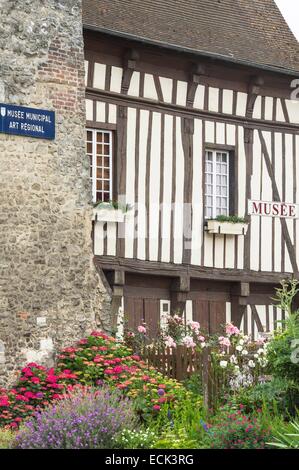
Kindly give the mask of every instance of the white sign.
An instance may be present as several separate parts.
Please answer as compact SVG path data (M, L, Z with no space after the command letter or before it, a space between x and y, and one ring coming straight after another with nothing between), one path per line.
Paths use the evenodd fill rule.
M264 216L284 218L288 218L295 219L299 218L299 206L298 204L282 202L268 201L248 200L248 214L251 215Z

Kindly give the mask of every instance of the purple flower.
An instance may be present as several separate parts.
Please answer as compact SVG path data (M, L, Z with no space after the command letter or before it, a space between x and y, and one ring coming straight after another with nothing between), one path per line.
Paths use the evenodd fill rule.
M165 393L166 392L162 389L158 389L157 393L158 393L159 396L163 396Z

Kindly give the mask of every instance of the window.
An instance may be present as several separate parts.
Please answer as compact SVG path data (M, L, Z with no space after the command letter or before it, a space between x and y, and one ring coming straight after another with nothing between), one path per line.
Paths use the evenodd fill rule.
M205 157L205 218L215 218L219 215L229 215L229 153L226 151L210 150L206 150Z
M112 200L112 132L110 131L87 129L87 139L86 143L87 151L87 156L90 162L90 175L92 190L92 196L93 202L106 201Z

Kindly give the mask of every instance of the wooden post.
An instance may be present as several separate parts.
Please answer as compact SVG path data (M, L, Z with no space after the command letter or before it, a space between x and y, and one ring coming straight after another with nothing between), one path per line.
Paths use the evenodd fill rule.
M203 403L207 410L209 410L212 408L213 398L212 393L213 395L212 388L212 380L211 372L212 374L211 365L211 353L210 348L207 347L203 349L202 360L202 372L203 394Z

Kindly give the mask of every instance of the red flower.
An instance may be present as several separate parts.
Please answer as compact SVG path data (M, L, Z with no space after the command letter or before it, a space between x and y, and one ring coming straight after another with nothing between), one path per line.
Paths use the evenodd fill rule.
M40 383L40 379L37 377L32 377L31 380L31 382L36 384Z

